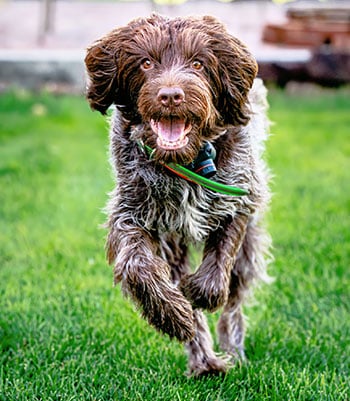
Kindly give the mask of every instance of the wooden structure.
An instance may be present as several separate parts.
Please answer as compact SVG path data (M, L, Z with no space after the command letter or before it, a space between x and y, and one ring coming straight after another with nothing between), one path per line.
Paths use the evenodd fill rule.
M343 5L342 7L340 2L338 7L331 7L331 4L322 6L307 7L300 7L290 8L287 12L287 22L282 24L269 24L265 26L263 33L263 40L270 43L291 46L299 46L311 48L317 48L323 45L331 45L333 50L337 49L350 52L350 7L349 3Z
M287 12L287 22L280 24L267 24L263 31L263 40L272 44L287 47L302 47L310 50L311 56L309 60L304 62L265 62L259 64L261 77L267 81L273 81L283 88L289 81L308 82L314 82L324 86L330 86L335 87L350 83L350 3L327 3L323 5L311 6L307 5L291 8Z

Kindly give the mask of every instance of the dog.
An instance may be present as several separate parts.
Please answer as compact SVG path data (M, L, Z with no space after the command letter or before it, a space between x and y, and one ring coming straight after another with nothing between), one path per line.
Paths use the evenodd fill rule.
M257 77L257 64L245 45L230 34L218 20L211 16L171 18L153 14L147 18L138 18L100 38L88 48L85 60L88 78L87 95L91 108L105 114L110 106L114 105L110 136L110 154L116 177L116 187L107 206L109 231L106 246L108 262L114 265L114 283L121 283L123 291L133 300L148 323L161 332L184 343L188 354L188 372L195 376L224 373L236 361L244 358L244 338L245 330L242 306L251 285L258 280L267 280L266 266L270 256L270 237L264 227L263 218L270 202L269 171L263 158L264 142L268 135L269 125L267 111L266 88ZM220 308L222 312L218 324L219 345L225 356L220 358L213 350L213 343L204 312L213 312ZM189 252L198 248L203 254L199 268L193 273L190 269ZM225 193L232 185L241 188L241 197ZM204 176L205 186L196 182L196 178L204 174L209 160L209 178ZM223 191L217 191L209 185L220 186ZM182 171L192 171L190 178Z

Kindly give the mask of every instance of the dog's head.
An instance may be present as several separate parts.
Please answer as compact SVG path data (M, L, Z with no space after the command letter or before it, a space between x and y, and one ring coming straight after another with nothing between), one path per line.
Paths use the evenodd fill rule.
M143 125L143 140L155 150L154 158L164 161L170 160L185 163L194 159L203 141L212 139L228 125L244 125L248 122L247 95L257 71L256 62L245 46L237 39L228 34L223 25L212 17L184 18L169 19L158 15L154 15L146 19L140 18L131 22L126 26L115 30L92 45L88 50L85 60L89 77L89 82L87 96L92 108L104 113L113 102L132 125Z

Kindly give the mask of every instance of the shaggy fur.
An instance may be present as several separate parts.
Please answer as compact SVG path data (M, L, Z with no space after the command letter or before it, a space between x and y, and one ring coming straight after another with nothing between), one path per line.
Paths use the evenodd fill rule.
M107 253L109 262L114 265L114 279L134 301L150 324L160 331L185 343L189 358L189 373L196 375L224 372L230 364L227 358L221 359L214 353L210 333L202 310L214 311L223 306L223 312L218 325L218 332L221 349L234 360L244 356L244 325L242 313L242 303L248 288L254 280L264 278L270 240L260 223L269 201L268 172L262 157L268 126L266 115L266 91L261 81L256 79L257 65L247 48L237 39L228 34L223 25L212 17L169 18L153 15L147 19L140 18L96 41L88 50L85 60L89 77L87 97L92 108L104 114L111 104L116 105L111 130L111 158L117 177L117 185L108 204L108 228ZM210 141L217 151L215 181L240 187L249 191L249 196L233 197L219 194L175 176L163 167L163 163L174 162L185 165L195 159L204 141ZM201 264L193 274L189 269L188 247L203 244L203 256ZM150 160L137 144L138 139L154 149Z

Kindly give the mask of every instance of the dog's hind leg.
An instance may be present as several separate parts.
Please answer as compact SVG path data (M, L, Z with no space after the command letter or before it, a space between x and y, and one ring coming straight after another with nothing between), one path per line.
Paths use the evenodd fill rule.
M220 344L220 348L230 356L233 362L245 359L244 344L245 329L244 322L244 317L242 311L241 304L239 303L236 305L228 305L225 307L218 324L218 335Z
M221 349L230 355L233 360L241 360L245 358L244 349L244 339L245 331L244 318L242 310L242 304L247 294L248 288L253 280L260 279L267 282L269 281L266 271L267 257L269 256L270 238L264 230L251 219L247 227L245 238L235 261L231 274L229 293L228 299L218 324L218 330L219 341Z
M213 350L213 345L211 336L205 315L201 310L194 310L194 317L196 328L196 333L194 338L186 344L186 349L188 353L188 374L195 376L215 375L226 372L227 368L226 362L218 357Z
M212 374L218 374L226 371L226 363L215 355L213 348L212 339L204 313L200 310L195 310L194 315L195 337L185 345L188 355L188 374L194 376L200 376ZM168 234L162 237L160 242L161 246L160 253L163 259L166 260L171 268L171 277L174 284L176 285L180 282L181 278L189 273L188 247L181 237L174 235Z

